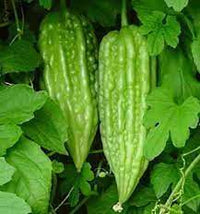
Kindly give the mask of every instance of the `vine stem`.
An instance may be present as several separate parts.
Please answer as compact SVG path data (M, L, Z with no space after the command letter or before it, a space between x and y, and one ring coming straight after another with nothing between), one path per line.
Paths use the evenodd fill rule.
M83 198L83 200L68 214L75 214L83 205L84 203L85 205L86 201L91 197L90 196Z
M22 17L22 25L21 32L23 33L24 32L25 20L23 6L22 5L22 1L20 1L21 17Z
M55 173L52 173L52 189L51 193L52 191L50 201L53 202L54 197L55 197L57 185L57 177Z
M21 34L21 29L20 28L18 15L16 7L15 2L14 0L11 0L12 5L15 18L17 29L18 34L19 38Z
M127 14L127 0L122 0L122 4L121 19L121 24L122 28L123 26L127 26L128 25Z
M199 146L193 150L183 154L183 158L185 156L187 156L199 150L200 150L200 146Z
M9 25L11 23L9 22L3 22L5 23L0 23L0 28L3 27L5 27Z
M177 184L176 185L168 199L165 204L164 207L170 207L173 202L174 196L178 192L182 185L182 181L183 182L185 178L182 177L181 178ZM191 163L185 171L184 176L185 177L188 175L195 166L200 160L200 153ZM164 209L160 211L160 214L164 214L165 213L165 209Z
M61 208L59 207L62 207L67 200L71 194L74 188L75 187L72 187L67 195L58 206L54 209L55 211L55 212Z
M48 155L46 156L50 157L56 154L57 153L53 151L46 154Z
M100 150L94 150L88 153L91 154L96 154L103 153L103 149L98 149Z

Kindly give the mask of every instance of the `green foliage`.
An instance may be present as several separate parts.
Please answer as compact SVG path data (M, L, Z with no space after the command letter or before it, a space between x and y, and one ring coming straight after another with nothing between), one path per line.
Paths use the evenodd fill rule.
M14 72L28 72L32 71L39 66L40 60L40 56L36 51L33 46L29 41L22 40L18 40L9 46L6 46L1 49L0 56L0 66L1 70L0 74L4 74Z
M195 182L191 174L190 176L188 176L185 182L184 189L183 200L183 204L187 204L185 205L187 206L195 212L199 212L198 211L200 204L200 188L197 182ZM193 198L194 198L193 200L189 200Z
M153 12L149 14L145 12L146 13L140 13L139 17L143 25L141 27L141 31L144 35L148 35L148 37L147 42L148 40L149 51L151 55L157 55L161 53L164 48L165 43L170 46L174 48L176 48L176 47L178 43L179 42L178 37L181 31L179 22L177 22L176 17L168 15L162 12L158 11L153 11Z
M31 120L29 122L22 124L22 128L26 136L27 136L44 148L61 154L67 154L64 144L67 140L67 122L64 118L62 112L59 107L56 103L50 99L48 99L44 106L38 111L36 111L34 115L35 117Z
M1 124L0 127L0 134L1 132L0 139L0 156L5 155L7 149L13 146L19 139L22 133L20 127L14 124Z
M102 1L96 0L74 0L70 3L72 4L72 9L81 13L83 13L87 15L93 22L97 22L103 26L114 26L116 23L116 17L119 13L120 15L121 5L121 0L100 0Z
M10 165L6 162L5 158L1 157L0 158L0 186L3 185L11 180L13 175L15 171L15 168Z
M200 98L200 86L199 82L196 78L196 74L192 64L189 60L184 54L182 50L178 48L179 49L173 50L167 49L164 51L162 53L159 57L159 63L160 75L159 84L163 86L161 87L172 92L174 97L174 99L177 103L181 103L186 99L191 96L195 97Z
M80 173L79 174L74 166L75 165L66 165L66 168L62 177L65 178L61 186L63 194L67 194L71 191L70 195L69 196L69 200L70 204L72 207L76 206L78 202L80 197L80 193L81 193L86 196L89 196L93 194L90 183L94 178L94 174L92 170L91 171L91 166L88 162L84 163L84 164ZM63 189L67 190L63 192Z
M190 0L176 0L178 1L170 0L165 0L166 3L168 7L172 7L174 10L179 12L180 11L185 7L186 7L189 1Z
M159 198L164 195L163 194L167 192L168 188L172 185L172 189L173 188L180 178L180 173L178 168L173 164L170 164L160 163L156 165L155 165L151 173L151 182L153 186L157 198ZM162 178L161 176L162 174Z
M185 9L187 9L189 14L190 14L190 17L192 17L193 26L194 26L196 34L199 34L200 32L200 15L199 11L200 7L200 1L192 0L190 0L187 8Z
M38 0L40 6L44 7L45 9L50 10L52 6L53 0ZM31 3L36 0L22 0L28 3Z
M133 8L138 12L140 16L140 13L156 11L161 11L166 13L168 10L168 8L165 2L163 1L165 0L132 0L132 4Z
M34 117L33 113L42 107L46 101L47 97L47 95L45 91L36 92L30 87L26 85L22 84L18 84L12 86L6 87L2 90L0 90L0 101L1 105L0 112L0 123L8 123L8 122L16 124L20 124L24 122L28 121Z
M110 186L105 192L98 196L91 199L87 204L87 206L88 214L94 214L92 213L101 214L111 214L115 213L112 209L113 206L116 202L118 198L116 185L114 184Z
M65 145L70 137L68 133L69 126L74 120L70 121L65 119L58 103L51 100L45 91L39 91L41 84L40 77L43 73L43 64L41 55L38 51L38 45L39 25L44 16L50 12L60 10L60 1L52 0L14 0L14 5L9 1L0 1L0 126L0 214L48 214L63 213L114 214L113 207L118 202L118 195L115 178L102 151L101 139L98 133L94 141L94 146L88 157L90 164L86 162L79 174L73 163L70 152L68 155ZM124 204L122 214L139 214L162 213L164 208L168 214L200 214L200 128L199 124L200 102L200 83L199 79L200 65L200 0L127 0L127 11L129 24L137 25L147 40L149 52L157 63L150 66L157 69L157 83L146 98L149 106L144 117L144 123L148 129L144 152L147 158L151 160L146 171L129 200ZM112 30L119 30L121 23L120 17L122 0L72 0L67 2L66 10L86 16L93 24L99 45L103 36ZM68 53L59 46L67 41L55 36L51 43L46 39L49 57L57 49L55 56L55 65L52 71L59 67L65 70L63 66L57 66L61 61L61 56L67 55L78 57L82 49L82 45L75 46ZM52 83L62 88L66 104L71 97L78 108L81 103L74 99L73 95L66 96L66 88L74 79L73 69L84 66L81 62L74 62L70 80L64 87L61 83L62 77ZM129 45L124 50L125 54L119 54L118 67L121 66L122 55L128 55L123 57L125 68L129 66L127 58L131 50ZM88 34L88 27L84 26L79 33L73 34L76 41L81 40L82 30L87 31L88 39L92 35ZM121 111L118 107L119 103L127 103L117 98L115 111L127 113L128 105ZM136 69L145 63L143 59L140 65L135 64L132 68L138 71L136 78L140 77L142 69ZM112 68L113 74L109 78L116 80L117 69ZM113 90L113 85L111 80L109 84L105 84L105 89ZM108 60L114 60L116 51L112 49L114 54L107 55ZM127 95L127 101L135 102L135 96ZM82 84L86 78L81 76L76 86ZM56 35L58 24L51 31L52 35ZM122 174L122 184L125 185L126 174ZM122 120L120 132L124 132L124 121ZM118 150L112 154L119 161ZM72 56L71 61L61 65L69 66L74 60ZM124 76L124 80L132 79L132 72L130 76ZM65 26L62 26L62 35L66 35ZM136 38L135 33L125 39ZM113 45L120 44L118 40L116 42L110 41ZM94 82L94 76L87 79ZM110 95L105 93L105 100ZM125 157L130 162L133 158ZM115 99L111 95L109 101ZM82 121L77 115L76 120ZM83 125L88 125L88 119ZM87 59L84 54L82 60ZM80 153L76 151L78 159ZM115 125L120 125L118 120ZM62 18L59 17L59 25ZM153 82L155 76L151 76ZM137 49L134 54L138 55ZM136 44L140 42L135 39ZM82 96L81 101L86 98ZM123 141L128 142L125 137Z
M194 40L191 46L193 56L194 60L194 61L199 72L200 72L200 54L199 49L200 51L200 36L198 36L196 40Z
M50 10L52 6L52 0L39 0L40 7L41 6L45 8L45 9Z
M63 172L64 170L64 164L61 162L59 162L55 160L53 160L52 163L53 172L57 174L59 174Z
M18 214L27 214L31 213L31 209L29 205L22 199L16 196L15 194L11 193L1 192L0 190L0 213Z
M21 36L21 40L24 41L24 40L29 42L30 43L35 44L37 42L36 37L36 36L33 32L32 30L31 32L29 25L28 25L24 23L24 24L20 22L20 25L23 26L23 32ZM16 23L14 23L10 25L8 31L9 29L9 33L8 42L12 42L13 40L16 36L17 32L17 28Z
M148 205L152 203L156 203L157 199L153 188L151 187L153 186L142 186L138 188L138 191L136 188L136 192L135 190L134 194L130 200L130 202L129 203L134 206L139 207L143 207ZM159 177L160 179L160 176Z
M189 137L190 131L189 133L189 128L195 128L197 125L199 120L198 115L200 111L200 105L199 100L193 97L187 98L182 104L178 104L174 102L172 94L171 94L165 89L156 89L148 96L147 101L150 107L150 109L147 113L145 117L145 123L146 127L151 129L147 136L145 146L145 156L151 160L160 154L164 149L169 136L171 137L173 145L180 148L184 146L186 141Z
M179 205L175 204L174 204L171 209L170 212L170 214L183 214L182 209Z
M52 168L51 163L47 156L43 152L38 145L27 139L23 137L8 153L6 157L6 161L17 170L14 173L12 181L2 186L1 190L2 190L14 193L18 196L22 198L32 207L33 213L46 214L49 206L49 202L51 186L51 172Z

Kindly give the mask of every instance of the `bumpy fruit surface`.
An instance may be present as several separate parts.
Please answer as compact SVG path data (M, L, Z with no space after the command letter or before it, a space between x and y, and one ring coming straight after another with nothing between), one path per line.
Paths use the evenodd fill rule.
M51 98L53 98L60 106L66 119L66 123L68 124L68 140L67 145L78 171L80 171L83 163L87 156L96 132L97 126L97 105L95 89L95 72L97 69L97 42L91 25L84 17L75 15L68 12L64 13L54 12L56 13L51 13L42 21L39 43L40 50L44 61L44 69L43 82Z
M123 27L119 32L115 31L111 32L103 38L100 46L99 65L99 100L100 126L101 136L103 144L104 152L111 168L115 176L118 190L119 200L118 207L128 199L134 190L145 170L148 163L143 154L144 141L146 136L146 130L143 124L143 118L147 105L145 99L150 89L150 60L147 49L146 40L141 35L136 27L132 26Z

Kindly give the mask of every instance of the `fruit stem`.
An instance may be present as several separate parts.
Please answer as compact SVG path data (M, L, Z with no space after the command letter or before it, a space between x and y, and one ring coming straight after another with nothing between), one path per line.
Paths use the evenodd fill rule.
M128 25L127 14L127 0L122 0L122 4L121 19L121 24L122 28L123 26L127 26Z

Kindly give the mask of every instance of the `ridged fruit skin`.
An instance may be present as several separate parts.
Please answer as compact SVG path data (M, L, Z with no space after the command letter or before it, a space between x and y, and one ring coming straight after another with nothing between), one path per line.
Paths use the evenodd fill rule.
M119 204L124 203L130 196L134 190L145 170L148 164L147 160L144 158L143 153L144 142L146 134L146 130L143 124L143 118L147 105L145 99L150 89L150 58L147 49L146 41L135 26L127 26L118 31L109 32L103 39L100 45L98 82L99 86L99 103L100 125L100 129L104 152L112 171L114 173L117 185L119 198Z
M44 63L44 72L42 81L50 96L52 98L58 103L63 111L68 127L68 149L79 172L87 156L96 132L98 119L97 112L97 103L95 85L95 79L97 67L97 59L98 55L97 50L97 42L91 25L84 17L69 13L69 12L62 13L58 12L47 14L41 25L40 31L39 46Z

